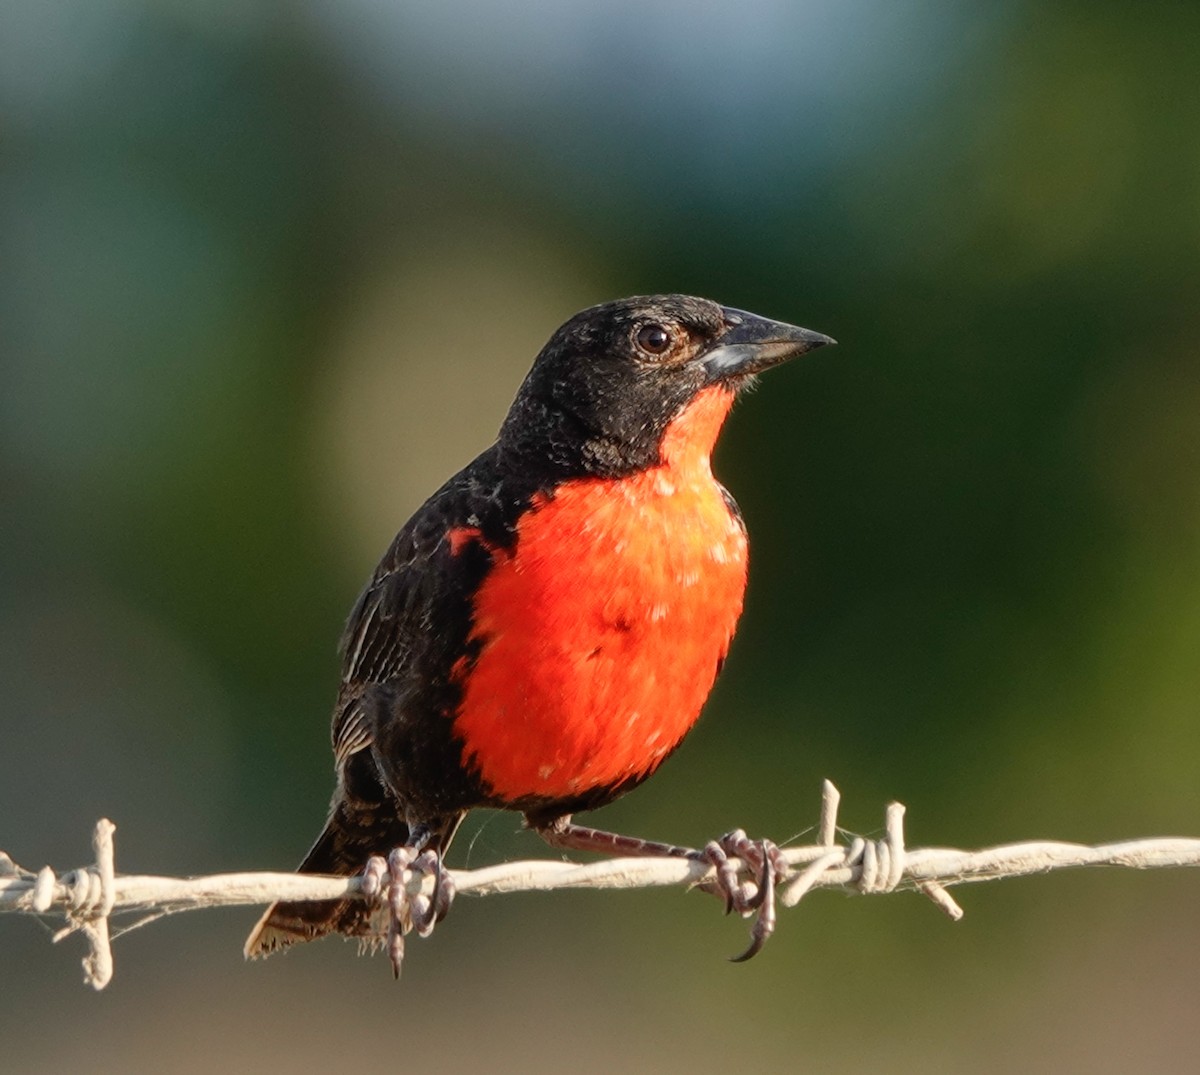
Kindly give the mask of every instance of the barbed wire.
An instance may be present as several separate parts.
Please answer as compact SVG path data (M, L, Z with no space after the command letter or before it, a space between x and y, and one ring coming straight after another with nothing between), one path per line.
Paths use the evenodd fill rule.
M894 802L886 808L884 837L876 841L844 833L836 826L840 794L831 782L824 781L817 844L780 849L790 869L777 885L777 903L792 908L810 891L823 887L874 895L906 889L920 891L953 920L963 917L963 910L946 889L951 886L1087 866L1111 866L1140 869L1200 866L1200 838L1151 838L1096 845L1048 841L1021 842L974 851L945 848L907 849L904 840L904 806ZM231 873L189 878L117 875L114 867L113 822L102 818L93 831L94 864L57 875L49 866L35 872L18 867L6 853L0 851L0 911L65 917L65 925L52 935L55 942L80 932L89 947L83 962L85 983L102 990L113 977L112 939L168 914L214 907L262 905L279 900L327 901L363 898L361 879L269 872ZM618 858L582 864L555 860L516 861L478 869L450 871L459 896L570 889L622 889L697 885L714 880L713 866L686 858ZM431 891L432 878L409 872L407 886L409 898ZM134 915L134 920L114 932L109 926L114 915Z

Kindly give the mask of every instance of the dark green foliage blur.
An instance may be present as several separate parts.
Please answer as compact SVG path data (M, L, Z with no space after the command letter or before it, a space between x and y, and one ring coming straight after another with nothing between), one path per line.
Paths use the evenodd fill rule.
M293 866L319 828L332 785L327 729L342 618L390 537L427 493L489 442L533 353L576 308L625 294L684 290L832 334L841 344L768 376L732 417L715 462L750 526L753 570L746 614L723 678L696 733L657 778L594 821L685 844L740 826L784 840L814 825L821 777L840 784L845 828L877 835L888 799L907 803L910 844L978 846L1035 836L1089 841L1200 832L1200 14L1194 5L864 3L580 5L196 0L17 0L0 22L0 847L26 866L81 864L96 817L115 819L120 870L179 874ZM78 984L78 948L23 918L0 921L0 1036L14 1071L56 1070L78 1059L103 1072L291 1071L360 1061L508 1072L650 1070L802 1066L815 1071L1194 1071L1198 877L1091 873L964 890L965 922L952 926L912 894L867 900L818 894L790 913L760 959L731 968L745 930L698 893L565 894L461 903L434 938L411 943L403 982L334 941L258 966L239 962L249 911L166 920L117 943L115 984L98 998ZM458 866L547 853L508 816L474 818L451 856Z

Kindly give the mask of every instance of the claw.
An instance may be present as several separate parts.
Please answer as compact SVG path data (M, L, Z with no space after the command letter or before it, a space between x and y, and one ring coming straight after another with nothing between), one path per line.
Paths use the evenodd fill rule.
M736 911L745 917L755 914L750 946L739 955L731 958L731 962L744 962L758 953L774 931L776 923L775 885L789 868L778 847L768 840L751 841L743 830L734 830L717 841L710 841L697 856L714 867L716 875L713 886L725 902L727 912ZM756 874L756 881L741 881L731 859L737 859Z
M387 863L389 877L388 892L389 921L386 946L394 977L398 980L401 973L405 949L404 935L413 927L412 910L405 885L407 872L416 854L412 847L402 846L393 849L388 856Z
M403 932L398 928L395 919L390 919L389 924L386 948L393 975L394 980L399 980L401 973L405 952L405 941Z
M781 872L779 865L781 855L773 844L766 840L759 842L763 852L762 867L758 883L759 891L755 901L758 911L751 933L751 942L747 949L739 955L731 958L731 962L739 963L747 961L759 952L773 933L776 925L775 885Z

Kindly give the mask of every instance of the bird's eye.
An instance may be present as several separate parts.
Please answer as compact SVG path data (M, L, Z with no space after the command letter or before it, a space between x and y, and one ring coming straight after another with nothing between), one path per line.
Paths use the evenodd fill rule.
M661 355L669 349L673 341L671 332L661 324L653 323L644 325L636 333L636 344L643 351L652 355Z

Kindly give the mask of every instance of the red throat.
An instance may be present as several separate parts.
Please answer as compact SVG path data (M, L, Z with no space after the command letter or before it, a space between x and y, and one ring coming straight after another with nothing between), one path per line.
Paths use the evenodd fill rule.
M709 455L734 397L725 387L714 387L701 392L669 425L662 439L661 464L620 480L585 479L564 483L549 497L538 497L519 525L513 553L499 558L475 597L473 638L482 644L476 660L455 670L464 691L454 730L468 746L466 760L475 767L498 800L567 799L648 775L685 735L698 716L733 636L744 595L747 550L744 530L710 471Z
M664 434L660 454L666 468L688 468L699 465L709 471L711 454L717 439L734 401L734 393L719 385L701 391L681 413L669 424Z

